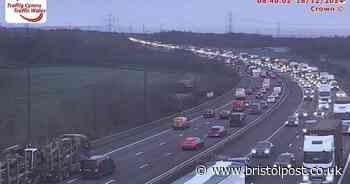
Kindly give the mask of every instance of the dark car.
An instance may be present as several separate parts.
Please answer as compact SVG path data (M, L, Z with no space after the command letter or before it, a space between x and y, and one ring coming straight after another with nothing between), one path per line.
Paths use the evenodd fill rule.
M181 145L181 148L184 150L197 150L204 147L204 142L201 138L197 137L187 137L183 142Z
M314 112L313 115L316 119L324 119L326 115L326 113L322 111L318 110Z
M248 95L252 95L253 93L253 89L249 88L248 87L245 91L246 94Z
M273 166L276 167L280 166L281 167L286 167L290 168L294 166L295 166L296 162L296 159L293 153L290 153L286 152L288 153L283 153L278 156Z
M300 112L296 112L295 115L297 117L300 119L307 119L309 117L309 113L305 111L298 111Z
M230 127L239 126L241 126L245 124L245 121L246 117L245 113L241 113L235 112L236 113L232 113L230 114L229 123Z
M264 96L262 92L258 92L255 97L257 98L255 99L262 99Z
M230 114L231 112L227 110L224 110L220 111L218 115L219 119L229 119Z
M261 100L260 103L262 108L265 109L268 107L268 104L266 100Z
M287 121L286 122L286 126L298 126L299 124L299 118L296 116L289 116Z
M227 133L227 131L224 126L212 126L208 131L208 137L224 137Z
M261 108L262 110L261 105L260 103L252 103L249 107L249 112L248 110L249 114L260 114L261 112Z
M312 94L305 94L304 96L304 100L307 101L313 101L314 97L314 95Z
M273 150L274 146L271 142L267 141L259 141L251 150L251 156L256 157L266 157L270 156Z
M109 156L101 155L95 155L81 161L81 171L84 178L99 178L104 176L113 174L116 168L116 166L114 162Z
M212 109L206 109L203 114L203 117L206 118L211 118L215 117L215 111Z

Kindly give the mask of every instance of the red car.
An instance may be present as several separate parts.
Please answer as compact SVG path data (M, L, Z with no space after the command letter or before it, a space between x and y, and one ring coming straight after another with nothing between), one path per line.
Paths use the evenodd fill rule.
M208 133L208 137L224 137L227 133L227 132L224 126L213 126L209 129Z
M204 147L204 142L201 138L197 137L187 137L182 144L181 147L184 150L197 150L203 147Z

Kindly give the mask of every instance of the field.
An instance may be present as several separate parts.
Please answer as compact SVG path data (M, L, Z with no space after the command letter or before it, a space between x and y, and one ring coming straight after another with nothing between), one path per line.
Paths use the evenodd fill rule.
M140 71L135 71L96 67L37 67L31 69L31 130L33 140L39 140L44 141L55 135L66 132L79 132L87 134L91 137L97 137L105 135L144 123L144 98L143 91L144 73ZM202 91L215 90L219 93L224 91L225 85L232 83L233 79L211 77L192 73L180 73L150 72L147 77L148 105L149 120L156 119L204 100L202 96ZM1 118L0 123L1 146L17 143L22 143L27 141L28 120L27 107L28 98L27 71L23 69L0 69L0 76L0 114ZM181 80L195 77L197 82L196 90L190 94L196 96L180 106L168 100L170 95L176 93L176 84Z

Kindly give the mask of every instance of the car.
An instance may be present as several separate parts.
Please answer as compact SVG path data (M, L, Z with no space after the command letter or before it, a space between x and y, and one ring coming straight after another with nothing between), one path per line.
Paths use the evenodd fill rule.
M266 157L270 156L274 148L274 146L271 142L267 141L259 141L251 150L251 156L254 157Z
M204 142L201 138L197 137L186 137L182 144L181 143L181 148L184 150L196 150L200 149L204 147Z
M231 112L227 110L223 110L219 112L218 117L220 119L229 119L230 113Z
M298 126L299 124L299 118L296 116L289 116L287 121L285 123L287 124L285 125L290 127L293 126Z
M336 97L345 97L348 95L342 90L340 90L336 92Z
M248 95L252 95L253 93L253 89L249 88L248 87L245 91L246 94Z
M203 117L206 118L211 118L215 117L215 110L213 109L206 109L203 113Z
M276 102L276 98L273 96L268 96L267 98L267 102L270 103L275 103Z
M229 125L230 127L241 126L245 124L246 114L244 113L234 112L230 114L229 123Z
M260 91L261 93L266 94L267 93L267 89L265 88L261 88Z
M298 111L300 112L296 112L295 115L297 117L300 119L303 119L308 118L309 114L308 112L302 111Z
M325 118L326 113L323 111L318 110L313 113L313 114L315 118L317 118L321 119Z
M255 97L257 98L255 99L261 99L265 96L264 95L262 92L258 92Z
M306 119L308 120L304 120L303 125L302 132L305 134L307 134L309 130L316 126L318 122L316 119Z
M268 104L266 100L261 100L260 103L262 108L265 109L268 107Z
M307 101L313 101L314 97L314 95L312 94L305 94L304 96L304 100Z
M173 120L173 122L174 122L172 126L174 130L182 130L186 129L190 127L190 124L187 118L188 117L181 116L177 116L179 117L175 117Z
M224 137L227 133L227 131L224 126L212 126L208 131L208 137Z
M257 114L260 114L261 112L261 110L262 108L260 103L254 103L256 102L252 103L251 103L249 107L248 112L250 114L255 114L253 115Z
M296 165L296 159L294 154L293 153L285 152L287 153L283 153L279 155L273 165L275 167L279 167L277 166L290 168Z
M99 178L108 175L112 175L114 172L116 168L116 166L114 162L109 156L103 155L95 155L90 157L89 157L82 160L81 163L81 173L84 178Z

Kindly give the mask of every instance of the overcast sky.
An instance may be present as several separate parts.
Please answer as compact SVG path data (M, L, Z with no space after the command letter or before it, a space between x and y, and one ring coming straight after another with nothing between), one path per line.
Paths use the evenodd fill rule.
M233 32L251 32L277 34L278 30L278 22L280 22L280 34L290 35L305 34L320 34L324 33L331 34L345 34L350 33L350 10L349 3L345 4L345 8L342 12L330 13L311 13L310 6L293 4L291 5L265 5L257 4L257 0L48 0L48 21L46 25L52 26L63 25L76 25L107 26L107 15L112 14L116 20L114 24L116 29L120 29L136 31L141 31L143 23L146 30L153 31L159 31L160 28L167 30L173 29L190 30L200 32L226 32L225 21L227 18L228 12L232 11L233 17ZM1 19L0 20L1 24L5 25L4 14L4 10L5 0L0 0Z

